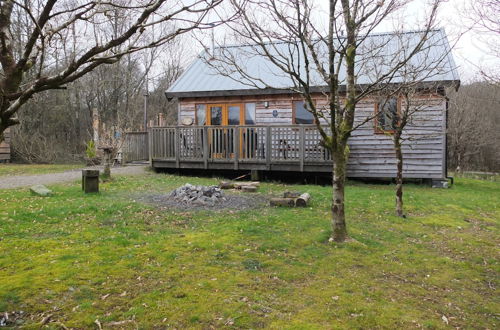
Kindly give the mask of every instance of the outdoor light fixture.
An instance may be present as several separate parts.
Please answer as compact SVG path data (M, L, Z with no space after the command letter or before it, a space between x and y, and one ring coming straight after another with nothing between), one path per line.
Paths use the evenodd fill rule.
M267 108L269 107L269 102L268 101L264 101L264 107Z

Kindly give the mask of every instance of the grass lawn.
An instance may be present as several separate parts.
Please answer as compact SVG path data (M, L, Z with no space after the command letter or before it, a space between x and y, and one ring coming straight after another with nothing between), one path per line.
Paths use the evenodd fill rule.
M83 195L79 183L52 186L56 196L44 198L30 196L27 189L0 190L0 312L24 311L23 321L28 328L39 328L44 317L50 327L98 328L97 322L105 329L114 326L122 328L274 328L278 329L413 328L499 328L499 258L500 183L459 178L451 189L432 189L426 186L408 185L406 189L408 220L393 216L394 186L350 183L347 188L347 205L348 229L354 241L340 245L326 242L330 234L329 205L331 188L318 186L289 186L281 184L263 184L259 190L264 194L277 194L290 189L310 192L313 197L310 209L263 208L259 210L207 212L174 212L135 202L137 195L149 192L166 192L185 183L216 184L216 179L183 177L150 173L141 176L121 177L102 185L99 195Z
M39 164L35 165L31 164L0 164L0 176L9 175L20 175L43 174L61 172L85 167L85 164Z

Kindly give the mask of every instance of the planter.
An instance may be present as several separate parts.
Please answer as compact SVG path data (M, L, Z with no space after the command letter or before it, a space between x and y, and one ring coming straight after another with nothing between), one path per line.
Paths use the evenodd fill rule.
M93 166L100 165L101 163L101 158L99 157L95 157L93 158L85 158L86 164L88 166Z

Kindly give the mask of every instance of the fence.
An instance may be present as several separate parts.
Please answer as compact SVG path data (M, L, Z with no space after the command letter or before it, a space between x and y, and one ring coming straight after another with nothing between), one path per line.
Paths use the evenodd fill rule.
M139 132L129 132L125 133L125 137L123 147L123 161L126 162L136 161L149 160L149 145L148 132L141 131Z

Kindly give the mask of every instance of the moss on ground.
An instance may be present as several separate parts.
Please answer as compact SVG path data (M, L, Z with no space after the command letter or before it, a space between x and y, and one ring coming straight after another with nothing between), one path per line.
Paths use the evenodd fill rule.
M459 178L451 189L445 190L413 185L406 185L406 207L410 217L403 219L393 216L394 186L350 183L347 188L347 210L348 228L353 241L343 244L327 243L330 232L329 209L331 187L311 186L292 186L273 183L261 184L261 194L277 194L286 190L309 191L313 197L311 207L302 209L262 208L257 210L178 212L153 207L134 200L136 194L169 191L187 182L195 184L214 184L217 180L148 173L142 176L120 177L101 185L101 194L83 195L79 183L52 186L55 196L48 198L32 197L26 189L0 191L0 311L25 311L24 324L37 329L45 316L51 315L48 325L81 328L96 327L96 319L105 328L115 325L122 328L288 328L292 329L355 328L498 328L498 296L499 278L498 255L500 183Z

